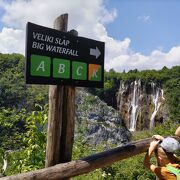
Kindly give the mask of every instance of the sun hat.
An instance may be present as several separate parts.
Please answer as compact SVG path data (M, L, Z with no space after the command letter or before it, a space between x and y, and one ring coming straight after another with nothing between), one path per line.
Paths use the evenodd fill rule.
M180 144L176 139L169 137L165 138L164 138L161 143L160 146L167 152L173 153L178 150L180 149Z

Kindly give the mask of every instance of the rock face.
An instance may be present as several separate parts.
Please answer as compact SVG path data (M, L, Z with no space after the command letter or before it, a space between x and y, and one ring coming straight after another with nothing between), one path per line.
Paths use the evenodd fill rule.
M158 122L162 123L163 121L167 119L168 110L167 106L165 102L164 92L162 88L153 82L146 83L143 84L140 79L134 81L130 83L124 83L122 82L119 89L117 101L119 110L121 116L124 120L127 127L130 131L133 131L147 129L151 129L155 127Z
M110 143L116 144L120 144L128 142L130 136L130 132L128 131L119 115L119 112L106 104L106 103L102 101L96 96L90 94L90 93L83 91L79 91L77 92L76 105L76 134L77 136L79 132L83 131L83 135L88 138L87 139L88 143L99 144L99 143L112 144Z

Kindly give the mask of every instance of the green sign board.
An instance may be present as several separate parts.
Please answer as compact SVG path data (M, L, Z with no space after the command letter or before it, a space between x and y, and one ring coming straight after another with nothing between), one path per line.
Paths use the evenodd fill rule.
M67 33L30 23L28 23L27 26L26 49L26 82L29 84L51 84L70 85L74 86L97 87L103 87L104 73L104 42L102 42L82 37L77 37Z

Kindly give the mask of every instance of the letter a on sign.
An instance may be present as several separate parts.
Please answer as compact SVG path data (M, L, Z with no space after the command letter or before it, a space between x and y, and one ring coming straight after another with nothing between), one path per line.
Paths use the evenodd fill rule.
M50 66L51 62L50 57L44 56L35 55L31 55L31 75L36 76L49 77L50 75Z
M44 61L41 61L41 62L37 68L36 71L43 71L44 73L45 69L45 65Z

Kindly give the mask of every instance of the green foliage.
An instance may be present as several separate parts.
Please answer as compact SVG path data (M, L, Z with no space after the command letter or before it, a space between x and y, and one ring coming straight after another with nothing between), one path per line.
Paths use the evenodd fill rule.
M111 165L103 168L97 169L94 171L87 174L76 177L73 179L80 180L86 180L91 179L96 180L120 180L118 179L125 180L145 180L143 179L151 180L156 179L154 174L149 171L150 170L145 169L143 165L143 161L145 154L141 154L118 162ZM155 159L153 159L154 164L155 163ZM82 148L82 146L79 146L79 148ZM86 149L84 146L83 149Z
M108 180L143 180L145 179L150 180L154 180L156 179L155 175L148 170L144 168L143 163L144 158L145 154L139 154L141 155L134 156L130 158L123 160L113 164L110 166L105 167L101 169L98 169L86 175L82 175L74 178L77 180L89 179ZM151 137L155 134L159 134L163 136L172 136L178 126L179 125L174 123L174 122L169 120L155 128L154 130L150 131L146 131L134 132L132 136L132 141L138 140ZM79 150L80 148L82 153L78 153L83 155L79 157L82 157L87 154L83 150L88 150L88 147L84 146L84 144L79 143L78 148ZM156 160L153 156L152 160L152 164L156 164ZM103 145L99 145L101 146L101 148L99 147L100 151L103 151Z
M25 123L25 132L16 132L16 136L20 139L21 139L21 143L19 145L17 141L11 144L16 144L16 149L11 148L8 152L6 148L0 150L5 154L8 161L8 166L7 170L5 174L10 175L16 173L20 173L37 169L44 167L45 153L46 142L47 122L47 105L44 107L39 106L41 105L36 105L35 108L36 110L31 112L31 113L26 114ZM11 127L13 123L9 123L9 127ZM7 138L9 137L7 133ZM9 140L6 141L9 142ZM4 143L3 146L5 146Z
M156 134L158 134L165 137L166 136L170 136L174 135L176 128L177 130L178 124L171 120L168 120L166 121L162 124L158 125L158 126L151 130L147 130L134 132L132 134L132 141L134 141L146 138L151 137Z
M10 108L14 108L18 109L25 108L29 110L33 108L34 104L37 103L44 105L47 100L47 87L44 86L40 86L26 85L24 76L25 74L24 68L25 64L25 57L19 54L0 54L0 107Z
M170 136L174 135L175 131L179 125L179 124L173 121L173 120L169 120L160 125L154 128L154 133L152 134L158 134L164 136Z
M171 113L171 118L178 122L180 122L180 95L179 97L180 93L180 76L179 74L179 78L168 80L165 84L168 99L167 100L169 104L169 109Z
M20 144L22 144L21 141L21 137L19 137L19 134L25 132L24 115L25 114L24 110L21 110L19 113L18 111L14 109L10 109L0 108L0 147L6 150L13 149L17 149Z
M117 180L121 179L124 180L137 180L135 179L141 180L139 179L145 180L143 179L151 180L156 179L154 175L150 172L144 168L143 164L144 154L136 156L129 158L113 164L112 166L106 167L102 169L105 173L105 177L104 179L112 180L116 179Z
M91 180L89 179L94 180L103 180L104 179L103 175L104 177L102 170L100 169L96 169L96 170L87 174L81 175L73 178L73 180Z
M33 169L37 169L42 167L44 166L45 152L46 134L47 130L46 125L47 127L47 106L44 107L44 110L41 106L37 105L36 104L36 108L37 110L32 112L26 119L26 128L27 130L23 139L24 144L25 144L24 148L25 148L23 153L26 155L27 155L26 158L24 165L25 163L25 169L26 171L26 166L30 166L31 168L31 165Z
M5 174L7 175L29 171L36 169L42 168L44 167L45 151L46 134L47 114L47 105L43 108L38 105L35 106L36 111L27 114L25 119L25 123L26 133L19 134L23 140L23 144L16 150L10 151L0 150L1 157L2 157L6 154L9 166ZM125 180L144 179L155 179L154 175L143 167L144 154L143 154L115 163L110 166L100 169L98 169L90 173L73 178L79 180L94 179L92 180L100 179L104 180L106 179L110 180L119 179ZM95 153L105 151L103 144L95 147L92 145L88 145L86 141L84 135L76 137L73 149L73 161L90 155ZM150 136L154 134L168 135L172 135L177 127L177 125L173 124L171 120L162 125L155 128L154 132L146 131L138 132L133 134L135 140L143 139ZM0 160L1 161L0 168L2 165L2 158ZM88 99L91 100L92 98ZM24 117L24 111L23 114Z
M0 103L0 107L16 107L21 103L19 102L24 103L25 91L26 90L23 77L23 56L21 55L16 54L8 55L2 55L1 53L0 58Z
M24 64L25 60L23 56L18 54L0 54L0 173L7 175L29 171L45 167L44 166L47 124L47 105L43 105L47 103L48 93L47 86L30 85L26 85L24 79ZM180 121L180 87L180 65L169 69L166 67L158 71L154 70L138 71L137 69L127 72L119 73L112 69L108 72L105 72L105 82L104 89L90 89L91 92L107 102L107 104L117 108L116 98L119 87L121 81L127 82L131 82L138 78L145 84L152 81L157 83L164 88L166 100L169 106L170 112L170 120L157 127L151 131L143 131L133 133L132 140L137 140L152 136L154 134L159 134L164 136L173 135ZM155 179L155 176L143 167L143 161L144 155L142 154L119 162L112 165L81 176L76 177L73 179L82 180L91 179L95 180L114 179L130 180L139 179ZM73 160L78 159L99 152L104 151L104 143L97 146L87 144L84 134L88 129L86 120L79 116L76 126L76 132L79 134L75 137L75 141L73 149ZM93 104L95 96L88 96L84 104L80 105L83 111L89 110L88 104ZM8 162L7 170L2 172L3 162L6 158ZM41 104L33 107L36 103Z

